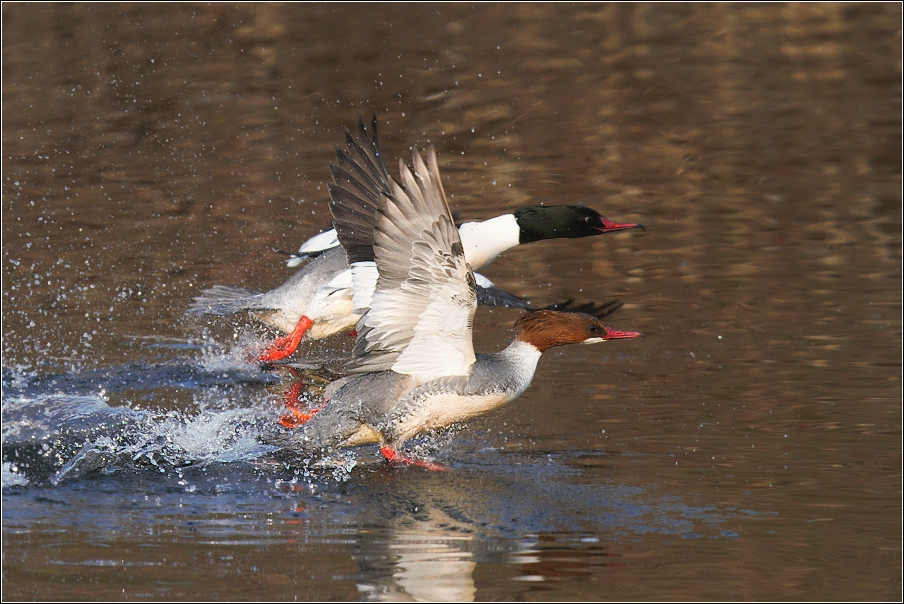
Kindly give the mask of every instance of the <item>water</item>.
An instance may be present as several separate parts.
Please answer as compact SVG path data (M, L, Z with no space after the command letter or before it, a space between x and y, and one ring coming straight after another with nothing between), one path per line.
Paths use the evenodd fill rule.
M3 5L3 588L5 599L822 599L897 600L901 595L901 11L896 4L519 6ZM274 250L291 251L328 223L328 166L342 129L376 109L384 151L393 160L432 143L437 148L445 188L461 217L485 219L529 203L585 203L614 220L645 223L647 231L528 245L507 253L484 272L499 285L542 303L568 299L624 302L609 325L647 333L647 339L549 350L528 393L504 409L415 443L451 472L387 467L372 447L310 460L275 453L257 437L272 428L294 376L250 366L244 357L272 335L248 318L204 321L183 313L197 292L216 283L268 290L292 274ZM474 334L478 351L497 350L509 341L518 311L480 309ZM342 335L299 353L312 364L341 356L351 342Z

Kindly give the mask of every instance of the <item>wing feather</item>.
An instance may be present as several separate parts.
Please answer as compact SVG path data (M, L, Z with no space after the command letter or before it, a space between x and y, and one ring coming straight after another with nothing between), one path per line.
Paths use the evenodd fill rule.
M353 367L355 371L376 371L390 369L398 373L414 375L423 380L452 375L467 375L475 359L472 341L472 325L476 302L476 283L468 264L443 191L436 166L435 150L430 147L427 165L417 152L413 153L413 171L402 163L400 167L400 183L390 182L389 194L383 197L373 232L374 244L373 249L379 276L370 307L359 323Z
M388 173L378 141L376 116L374 113L369 131L365 126L363 120L359 118L357 141L346 129L345 136L346 149L336 147L337 163L331 166L332 183L328 186L331 199L330 207L334 218L334 224L339 240L346 252L349 263L373 261L373 232L381 197L387 193L392 179Z

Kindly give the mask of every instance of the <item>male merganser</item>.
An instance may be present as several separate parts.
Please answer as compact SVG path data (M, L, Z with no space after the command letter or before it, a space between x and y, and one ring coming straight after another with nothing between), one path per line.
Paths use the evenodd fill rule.
M297 431L276 437L275 442L307 450L378 443L386 460L438 469L435 465L405 457L397 449L412 436L449 425L489 411L517 398L528 388L542 352L554 346L641 337L641 333L612 330L590 315L542 310L523 317L514 324L521 331L509 346L499 353L474 355L471 326L476 308L476 282L442 190L434 149L429 147L426 165L418 152L413 152L413 172L400 161L401 184L389 178L386 192L373 204L357 195L333 195L331 205L336 230L354 272L353 296L358 296L362 273L354 269L362 263L372 262L378 275L372 288L369 274L364 274L364 287L373 291L359 324L353 357L348 368L353 375L337 381L326 404L303 423Z
M376 279L375 269L367 261L346 263L346 252L339 245L339 239L334 228L309 239L288 262L293 267L308 259L307 264L282 285L269 292L261 293L225 286L214 286L196 297L188 311L203 314L227 315L242 311L252 311L261 321L289 334L277 339L260 354L260 360L266 362L280 360L293 354L302 338L319 339L354 327L367 303ZM491 263L502 252L517 245L551 238L578 238L643 227L636 223L619 223L609 220L590 208L579 206L529 206L486 221L464 223L458 229L466 260L475 271ZM391 179L378 144L376 114L369 130L359 118L357 141L346 128L345 137L346 149L337 147L337 164L330 165L333 182L329 186L331 198L361 202L366 207L376 207L381 196L389 192ZM534 310L529 304L505 292L481 275L474 275L478 285L478 300L481 304L514 306ZM352 300L350 289L353 271L370 275L369 287L360 289L357 299ZM361 217L344 216L353 222ZM437 170L437 188L442 189Z

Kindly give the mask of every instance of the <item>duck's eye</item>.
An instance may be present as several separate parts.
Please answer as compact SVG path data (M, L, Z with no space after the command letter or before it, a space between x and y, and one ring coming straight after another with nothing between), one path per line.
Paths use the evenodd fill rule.
M598 331L598 327L595 325L591 325L590 327L589 325L588 331L592 333L596 333Z
M584 218L584 222L588 224L590 224L592 221L592 217L588 216Z

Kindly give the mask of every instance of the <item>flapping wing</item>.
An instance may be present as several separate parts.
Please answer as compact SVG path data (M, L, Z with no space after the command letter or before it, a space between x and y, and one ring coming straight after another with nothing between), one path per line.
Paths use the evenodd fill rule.
M330 166L333 182L329 186L333 224L339 239L347 254L349 263L374 260L372 248L374 227L381 196L388 194L391 180L377 141L376 118L374 114L369 132L364 125L363 119L359 118L357 141L346 129L345 136L345 149L336 146L337 163Z
M501 289L488 279L482 275L475 273L477 285L477 300L479 305L483 306L516 308L534 312L544 310L555 310L563 312L574 312L588 314L602 320L622 307L623 303L617 300L600 303L594 301L578 302L572 299L545 306L537 306L525 299Z
M382 198L375 225L373 250L379 276L369 309L359 322L353 367L355 371L377 371L390 369L398 373L414 375L425 380L448 375L466 375L475 358L472 341L472 325L476 302L476 282L468 264L441 185L434 148L430 147L426 164L417 152L413 153L414 172L400 161L401 185L391 180L388 194Z
M598 303L594 301L576 302L573 300L566 301L552 304L535 310L554 310L562 312L567 312L588 314L599 319L605 318L619 310L624 304L618 300L612 300L602 303Z
M381 198L389 193L391 183L395 184L388 172L377 138L377 121L374 113L369 131L365 126L363 119L359 118L357 139L345 130L345 148L336 147L337 163L330 166L333 182L329 186L331 200L330 207L334 219L333 223L339 241L346 252L353 276L353 305L358 314L368 307L377 277L373 251L373 233Z

